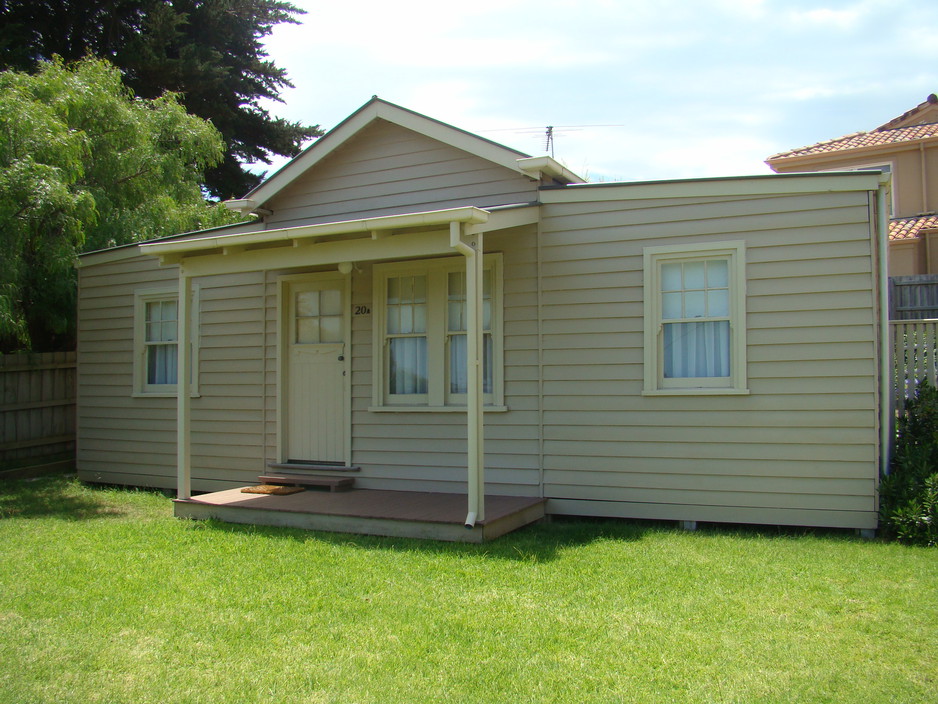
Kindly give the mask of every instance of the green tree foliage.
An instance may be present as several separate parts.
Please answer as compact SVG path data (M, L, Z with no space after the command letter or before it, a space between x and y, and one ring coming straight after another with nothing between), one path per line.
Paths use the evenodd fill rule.
M73 61L89 54L109 59L122 70L126 84L140 97L156 99L166 91L176 92L189 112L212 122L224 137L226 146L223 160L206 172L205 185L216 198L240 197L258 183L261 177L244 169L244 162L269 162L272 155L295 156L304 141L321 133L318 127L273 118L261 103L266 100L280 101L279 92L291 85L284 70L268 60L262 41L280 23L298 23L296 16L305 13L290 3L279 0L0 0L0 67L32 71L39 61L57 55Z
M882 478L880 489L880 513L884 532L891 537L913 544L938 546L938 390L925 379L918 385L915 397L909 400L899 420L897 444L890 474Z
M31 347L36 350L68 347L74 333L74 258L76 253L231 222L236 218L221 205L205 202L200 186L203 170L222 159L222 138L209 123L188 114L172 93L153 100L136 99L122 83L119 71L103 60L87 59L67 67L61 60L41 64L35 74L10 71L0 73L0 247L0 351Z

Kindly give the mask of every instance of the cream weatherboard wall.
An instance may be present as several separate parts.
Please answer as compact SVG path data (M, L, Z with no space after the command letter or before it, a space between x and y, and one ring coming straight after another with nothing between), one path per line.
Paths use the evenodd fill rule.
M780 195L670 196L691 188L661 185L655 198L644 186L596 189L597 202L583 202L575 189L545 193L541 227L542 274L544 491L554 513L814 525L874 526L878 450L876 322L873 297L875 253L871 245L869 193L862 191ZM643 248L672 245L741 241L745 244L748 395L700 395L656 396L643 394Z
M318 164L314 172L298 179L265 205L273 213L266 220L268 227L288 227L292 225L344 220L447 208L470 204L485 207L529 202L536 199L536 184L526 177L474 155L397 125L378 119Z
M137 254L130 247L101 263L85 263L79 271L81 294L79 304L78 470L84 480L170 488L175 486L176 448L176 400L172 394L138 394L134 381L134 291L164 289L170 294L178 289L177 267L160 267L156 259ZM199 279L198 394L192 401L193 431L193 464L199 468L196 489L203 490L255 479L263 459L263 394L264 292L263 273L231 275ZM105 254L86 258L87 262L109 257Z

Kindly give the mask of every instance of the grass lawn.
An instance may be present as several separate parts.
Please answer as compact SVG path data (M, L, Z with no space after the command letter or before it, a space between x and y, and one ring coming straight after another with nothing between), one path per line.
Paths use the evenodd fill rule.
M419 702L938 702L938 550L863 541L847 533L707 528L691 534L666 525L609 521L562 521L530 527L482 547L175 520L169 500L158 494L86 487L69 478L0 483L0 702L212 703Z

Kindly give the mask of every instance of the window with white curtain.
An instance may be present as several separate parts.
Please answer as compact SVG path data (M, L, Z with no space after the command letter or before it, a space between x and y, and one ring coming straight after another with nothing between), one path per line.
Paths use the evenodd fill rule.
M467 306L466 263L463 257L375 265L375 348L380 351L380 359L376 358L375 391L375 407L436 407L465 405L467 385ZM501 255L491 254L484 257L482 304L483 348L483 382L484 402L489 405L501 404Z
M746 393L745 330L745 266L743 241L683 246L652 247L644 249L645 304L645 393Z
M135 292L134 370L135 376L134 395L172 395L176 393L178 353L178 292L174 289L148 289ZM198 331L198 291L196 287L193 297L192 331ZM195 383L198 377L196 368L197 352L193 357L193 393L197 393ZM193 350L197 349L197 336L193 334Z

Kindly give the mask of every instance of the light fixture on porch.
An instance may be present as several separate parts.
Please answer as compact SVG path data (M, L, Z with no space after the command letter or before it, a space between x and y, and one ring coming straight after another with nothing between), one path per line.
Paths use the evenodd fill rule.
M338 263L338 272L344 275L348 275L352 272L353 268L353 263L348 261Z

